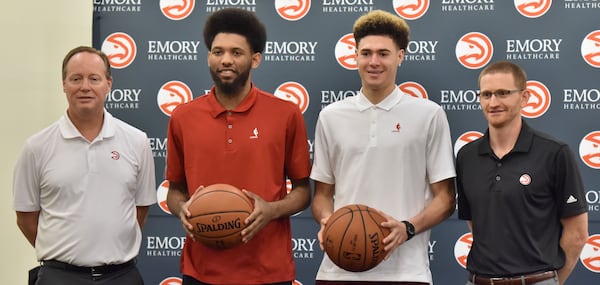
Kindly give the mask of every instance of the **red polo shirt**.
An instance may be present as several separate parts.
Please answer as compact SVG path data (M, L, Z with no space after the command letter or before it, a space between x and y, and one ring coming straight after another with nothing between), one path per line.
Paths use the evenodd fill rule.
M287 193L286 178L296 179L308 177L310 173L310 162L304 117L295 104L278 98L253 86L249 94L234 110L228 111L216 100L213 87L210 93L178 107L173 111L169 124L168 133L166 178L170 181L186 182L190 196L201 184L206 186L216 183L226 183L255 193L268 202L283 199ZM220 250L211 249L189 239L185 243L181 260L181 272L206 283L227 284L255 284L288 281L296 278L292 253L290 221L287 217L272 221L248 243L230 249Z

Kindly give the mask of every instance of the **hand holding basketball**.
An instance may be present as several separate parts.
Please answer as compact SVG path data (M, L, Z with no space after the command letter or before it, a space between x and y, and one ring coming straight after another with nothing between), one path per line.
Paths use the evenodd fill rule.
M258 195L244 189L243 192L245 194L253 200L254 200L254 208L252 212L248 217L246 227L242 232L242 236L243 242L247 242L253 238L263 228L272 220L276 217L275 211L272 205L263 199Z
M187 219L192 226L192 233L195 239L207 246L218 249L224 249L233 247L242 243L242 237L241 232L246 226L245 222L248 217L253 211L253 203L242 191L231 185L225 184L214 184L201 189L191 197L187 209L190 214Z
M351 204L343 207L335 211L328 219L322 234L322 238L324 249L328 257L338 266L346 270L354 272L360 272L369 270L375 267L383 260L386 255L384 248L383 239L390 233L389 229L381 226L382 222L387 221L376 210L367 206L358 204Z

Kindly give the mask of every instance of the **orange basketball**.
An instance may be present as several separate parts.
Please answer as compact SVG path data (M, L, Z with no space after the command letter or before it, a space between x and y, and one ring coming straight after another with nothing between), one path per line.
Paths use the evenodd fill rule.
M253 209L253 202L240 190L232 185L224 184L214 184L203 188L199 194L191 203L188 208L190 214L189 221L193 226L193 232L195 239L207 246L218 249L224 249L233 247L241 243L241 231L245 228L244 220L249 216Z
M390 229L379 226L385 219L376 210L367 206L358 204L351 204L343 207L335 211L328 220L323 232L324 248L327 255L334 263L343 269L354 272L360 272L370 270L379 264L385 256L384 247L382 240L390 233Z

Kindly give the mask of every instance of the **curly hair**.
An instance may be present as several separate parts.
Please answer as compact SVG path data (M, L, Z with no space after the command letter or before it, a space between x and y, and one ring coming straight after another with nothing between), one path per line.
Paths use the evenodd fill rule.
M238 8L225 8L215 12L209 16L206 22L203 33L205 44L208 50L212 48L212 43L216 35L220 33L229 33L238 34L244 36L248 42L253 52L257 52L262 53L265 47L266 41L266 31L265 27L256 16L254 13L244 9Z
M399 49L406 49L409 41L410 29L406 21L401 18L383 10L375 10L363 15L356 20L353 27L353 33L357 46L363 37L371 35L379 35L388 36L392 39Z

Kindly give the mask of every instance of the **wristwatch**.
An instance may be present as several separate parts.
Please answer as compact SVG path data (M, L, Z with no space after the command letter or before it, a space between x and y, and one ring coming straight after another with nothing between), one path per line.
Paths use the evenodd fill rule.
M407 236L407 241L414 237L415 233L415 229L413 224L405 220L401 222L404 223L406 227L406 231L408 238Z

